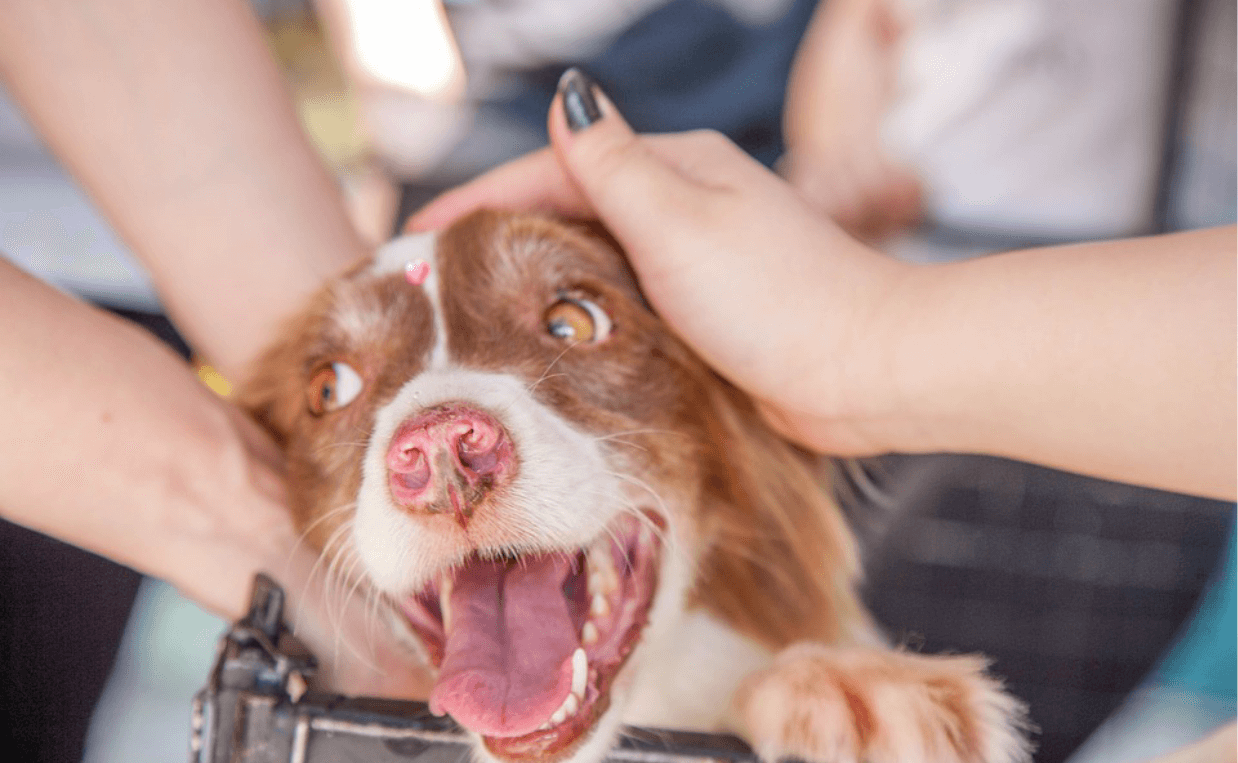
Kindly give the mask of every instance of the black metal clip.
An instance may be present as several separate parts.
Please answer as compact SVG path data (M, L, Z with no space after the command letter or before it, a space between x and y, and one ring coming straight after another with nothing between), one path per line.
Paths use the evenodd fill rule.
M207 684L194 698L189 763L334 763L344 761L376 763L470 763L472 746L468 735L448 718L433 716L425 703L367 698L353 698L313 692L307 687L316 667L316 660L283 624L284 592L270 577L256 575L249 612L225 634ZM733 736L629 727L607 757L607 763L759 763L756 755L740 740Z

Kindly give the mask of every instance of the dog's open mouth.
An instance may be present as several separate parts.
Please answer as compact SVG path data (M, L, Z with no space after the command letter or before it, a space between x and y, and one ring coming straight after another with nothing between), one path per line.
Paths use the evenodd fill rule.
M588 547L555 553L489 559L476 555L441 576L424 591L401 602L406 615L440 670L429 701L433 712L450 714L462 725L482 735L490 752L509 760L563 753L581 739L608 707L611 684L635 646L646 623L656 586L662 520L651 513L621 515Z

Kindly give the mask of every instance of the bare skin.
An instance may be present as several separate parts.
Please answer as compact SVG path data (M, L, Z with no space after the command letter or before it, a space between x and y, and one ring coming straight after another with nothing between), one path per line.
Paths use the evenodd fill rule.
M821 217L791 189L715 133L636 137L603 95L601 120L575 134L567 128L558 98L550 111L551 148L517 160L432 202L408 223L411 230L434 230L474 207L541 209L571 216L600 218L625 246L649 299L662 316L723 375L759 398L770 421L807 447L834 454L947 451L997 454L1117 480L1228 500L1235 499L1236 299L1236 231L1233 226L1160 237L1015 252L947 266L912 267L884 259ZM1163 763L1236 761L1234 722L1196 744L1159 759Z
M57 155L87 189L151 273L172 316L194 348L234 380L308 294L364 254L333 181L303 136L274 60L248 4L239 0L0 0L0 74ZM244 613L252 574L263 569L277 576L290 595L298 632L325 663L332 684L341 691L424 697L426 677L364 617L362 599L325 584L313 554L301 546L285 509L281 456L241 413L206 390L183 363L143 332L60 294L0 261L0 321L6 328L0 353L0 392L8 433L0 447L0 512L3 516L169 581L197 602L230 620Z
M811 210L789 187L715 133L637 137L603 97L603 119L577 134L568 129L556 102L549 119L553 148L515 161L433 202L410 221L415 229L434 229L476 206L544 208L575 216L599 216L626 247L647 294L662 316L720 372L762 401L769 419L808 447L835 454L945 451L990 453L1133 483L1230 500L1235 497L1235 231L1233 227L1142 239L1017 252L951 265L920 267L897 263L860 244Z
M784 111L784 135L787 151L778 169L809 204L832 219L852 235L873 242L914 225L921 217L921 186L915 175L888 153L882 142L882 125L895 95L904 23L893 0L837 0L819 5L798 49L787 89Z
M324 281L366 253L346 214L337 189L305 138L281 76L248 4L237 0L0 0L0 75L57 156L79 180L152 275L164 305L192 346L226 375L235 379L273 334L278 324Z
M385 627L373 627L364 614L364 598L338 585L326 585L315 554L301 544L285 507L281 455L263 433L236 409L207 390L179 358L139 328L73 300L0 260L0 324L6 326L4 352L0 352L0 400L5 400L6 435L0 448L0 512L5 518L60 538L175 584L187 596L230 620L244 613L253 574L262 570L277 576L287 590L299 634L326 663L329 681L338 689L358 693L419 697L429 688L421 669L407 661L405 650L387 640Z

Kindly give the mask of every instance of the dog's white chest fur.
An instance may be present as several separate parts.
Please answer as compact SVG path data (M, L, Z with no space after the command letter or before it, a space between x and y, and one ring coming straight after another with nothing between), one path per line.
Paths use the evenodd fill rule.
M731 701L736 689L743 678L768 664L772 656L769 651L703 611L685 615L673 633L656 643L651 643L642 660L640 674L623 717L625 723L632 725L704 731L734 730Z

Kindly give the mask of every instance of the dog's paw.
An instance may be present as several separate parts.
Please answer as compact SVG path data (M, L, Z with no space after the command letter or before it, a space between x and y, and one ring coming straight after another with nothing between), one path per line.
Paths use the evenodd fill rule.
M769 667L750 676L736 693L737 713L750 743L764 760L773 762L789 756L816 763L1022 763L1031 760L1024 705L1003 691L999 682L985 673L985 660L972 656L928 656L874 648L835 648L807 642L783 650Z

